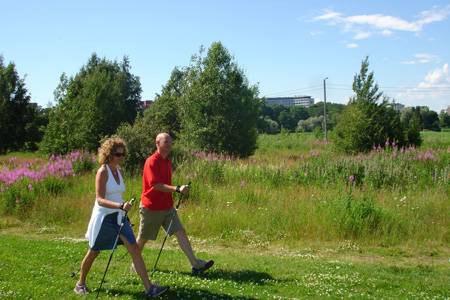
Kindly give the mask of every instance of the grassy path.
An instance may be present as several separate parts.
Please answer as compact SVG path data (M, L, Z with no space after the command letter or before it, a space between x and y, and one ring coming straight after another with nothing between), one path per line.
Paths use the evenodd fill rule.
M413 257L401 256L402 263L396 264L391 260L365 260L360 256L353 255L351 250L339 256L333 255L321 255L283 252L277 253L267 253L249 249L212 249L198 253L200 257L213 257L216 261L216 267L203 277L194 277L189 274L189 268L186 260L179 251L170 247L163 252L160 263L160 271L156 272L154 280L162 284L171 286L170 292L162 299L282 299L327 298L334 299L345 298L368 299L448 299L450 295L450 271L448 258L442 258L432 262L425 262ZM71 292L76 280L69 275L76 269L86 249L86 243L58 239L27 237L0 233L0 299L80 299ZM115 255L100 298L141 299L142 286L136 275L129 273L130 258L124 255L124 249L120 246ZM105 251L93 266L88 283L93 291L97 288L110 253ZM152 266L158 250L149 248L144 251L144 258L148 265ZM87 298L95 298L94 292Z

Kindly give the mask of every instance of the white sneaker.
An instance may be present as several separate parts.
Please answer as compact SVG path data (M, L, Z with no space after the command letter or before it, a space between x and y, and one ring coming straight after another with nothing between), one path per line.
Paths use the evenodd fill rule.
M86 285L79 285L77 282L73 290L76 294L80 295L84 295L88 294L89 291Z

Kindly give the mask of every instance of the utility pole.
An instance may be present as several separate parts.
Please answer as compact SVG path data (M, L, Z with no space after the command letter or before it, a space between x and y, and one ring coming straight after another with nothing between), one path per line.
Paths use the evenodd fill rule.
M327 141L327 122L326 105L326 81L328 78L327 76L324 80L323 78L323 82L324 98L324 137L326 143Z

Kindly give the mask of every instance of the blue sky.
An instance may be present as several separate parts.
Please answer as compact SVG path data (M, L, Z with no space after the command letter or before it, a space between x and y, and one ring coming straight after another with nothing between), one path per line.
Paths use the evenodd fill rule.
M61 74L75 75L93 52L103 57L120 60L124 55L129 56L133 73L140 77L144 99L153 99L167 81L174 66L188 66L192 54L197 53L201 45L208 47L213 41L221 41L233 55L251 83L259 85L260 96L279 96L310 95L320 102L323 98L323 79L327 77L327 101L347 104L354 74L359 71L361 61L368 55L371 69L385 94L406 105L426 105L437 112L450 105L450 77L449 73L450 51L450 1L216 1L84 1L46 1L0 0L0 53L6 62L14 61L21 76L26 76L25 82L33 100L44 106L53 99L53 92L57 85Z

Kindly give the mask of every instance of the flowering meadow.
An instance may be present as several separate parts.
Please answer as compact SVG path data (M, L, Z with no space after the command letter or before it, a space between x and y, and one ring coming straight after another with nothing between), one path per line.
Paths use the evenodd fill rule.
M190 200L196 204L189 207L186 217L190 229L203 236L223 240L233 239L257 247L279 242L312 241L333 241L350 238L365 243L379 245L397 245L406 243L444 245L450 242L450 222L448 215L450 208L450 133L425 133L425 145L420 148L399 148L393 143L375 147L370 152L357 155L346 155L335 152L331 144L315 139L313 135L297 134L259 137L259 147L254 156L244 160L208 153L195 153L194 158L179 165L177 172L178 180L194 182ZM428 137L433 138L433 147L426 146ZM442 141L436 141L435 134L440 134ZM212 213L204 213L206 208Z
M193 235L223 242L238 241L253 247L263 247L275 242L322 241L335 241L349 238L370 244L400 245L407 243L443 245L450 241L450 221L448 217L450 193L450 133L424 133L424 145L420 148L399 148L393 143L375 147L370 152L357 155L346 155L335 152L332 145L305 133L297 134L263 135L259 137L259 147L254 155L246 159L237 159L219 154L197 152L185 154L175 159L174 183L192 182L190 200L183 209L182 217ZM46 160L18 160L12 157L0 161L1 212L11 215L25 215L34 207L34 217L42 223L58 224L80 234L93 205L94 193L94 175L89 172L95 165L92 155L77 151L64 156L53 156ZM126 176L127 191L124 198L140 194L141 185L140 170L134 170L135 177ZM51 212L40 210L41 205ZM35 202L41 203L36 209Z
M50 195L56 195L62 192L69 183L67 179L83 173L92 169L95 163L95 157L85 152L79 151L75 151L65 155L51 155L47 162L37 159L26 161L21 161L14 157L5 160L0 163L0 197L1 211L5 213L16 213L21 214L26 213L27 208L33 205L34 200L39 196Z

